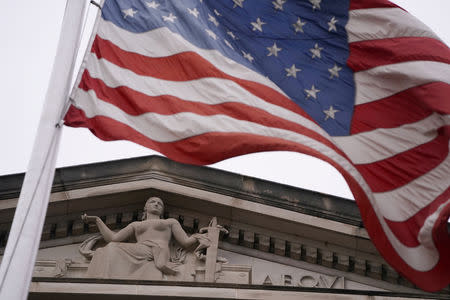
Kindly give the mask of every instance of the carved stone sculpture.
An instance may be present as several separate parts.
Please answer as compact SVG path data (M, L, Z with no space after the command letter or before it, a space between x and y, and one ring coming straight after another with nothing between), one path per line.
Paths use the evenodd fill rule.
M91 249L99 237L90 238L81 245L80 252L87 257L92 256L92 260L88 268L87 276L99 278L119 278L132 279L159 280L163 278L163 274L167 276L177 276L177 266L183 263L185 255L181 249L175 251L171 250L170 244L172 239L185 250L197 246L196 252L206 248L212 244L207 234L194 234L189 237L175 218L161 219L164 207L163 201L157 197L150 197L145 204L143 220L134 222L117 232L111 231L99 217L83 215L82 218L85 223L95 222L103 239L108 243L105 247L99 248L93 253ZM131 238L135 238L136 242L125 242Z

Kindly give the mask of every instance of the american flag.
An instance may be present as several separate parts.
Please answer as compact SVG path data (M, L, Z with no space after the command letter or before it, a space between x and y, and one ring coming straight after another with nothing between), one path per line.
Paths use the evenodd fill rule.
M366 229L381 254L399 272L424 290L436 291L450 283L450 237L446 227L450 212L450 159L449 155L450 113L450 50L434 33L404 10L385 0L130 0L106 0L96 24L89 49L72 96L72 105L65 119L66 125L88 128L102 140L129 140L158 151L177 161L196 164L210 164L230 157L259 151L278 150L298 151L323 159L339 170L347 181L359 206Z

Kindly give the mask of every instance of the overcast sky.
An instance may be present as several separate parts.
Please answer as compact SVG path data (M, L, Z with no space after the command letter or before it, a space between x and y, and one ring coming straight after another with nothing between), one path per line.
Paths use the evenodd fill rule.
M0 46L0 85L2 93L1 101L2 115L0 119L0 175L24 172L27 167L37 128L56 50L65 4L64 0L15 1L10 0L2 3L3 14L0 20L0 35L2 39ZM239 157L213 165L213 167L278 182L348 198L353 197L341 175L332 167L320 160L297 153L279 152L253 154ZM59 167L155 154L155 152L129 142L102 142L85 129L76 129L65 127L63 133L57 165ZM396 0L395 2L410 12L434 30L446 44L450 46L450 0ZM90 7L90 20L95 15L96 7ZM90 28L88 23L86 37Z

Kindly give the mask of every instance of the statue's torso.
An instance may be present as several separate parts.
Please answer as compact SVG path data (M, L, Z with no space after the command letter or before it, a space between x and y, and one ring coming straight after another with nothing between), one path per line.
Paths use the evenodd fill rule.
M134 226L135 235L137 242L150 241L157 243L161 247L168 247L169 242L171 238L172 233L171 228L171 222L168 220L159 219L155 220L147 220L139 222L136 222L133 224Z

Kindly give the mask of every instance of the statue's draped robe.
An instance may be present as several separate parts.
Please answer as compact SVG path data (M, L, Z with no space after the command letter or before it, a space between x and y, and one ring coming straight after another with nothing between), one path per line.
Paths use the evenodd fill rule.
M112 278L150 280L161 280L163 277L162 272L156 268L154 261L158 259L158 255L163 251L167 253L170 252L168 246L160 245L153 241L139 241L139 233L143 231L136 228L142 226L141 222L135 222L129 225L135 227L136 238L139 242L135 243L111 242L104 247L96 249L91 262L88 268L87 276L95 278Z

